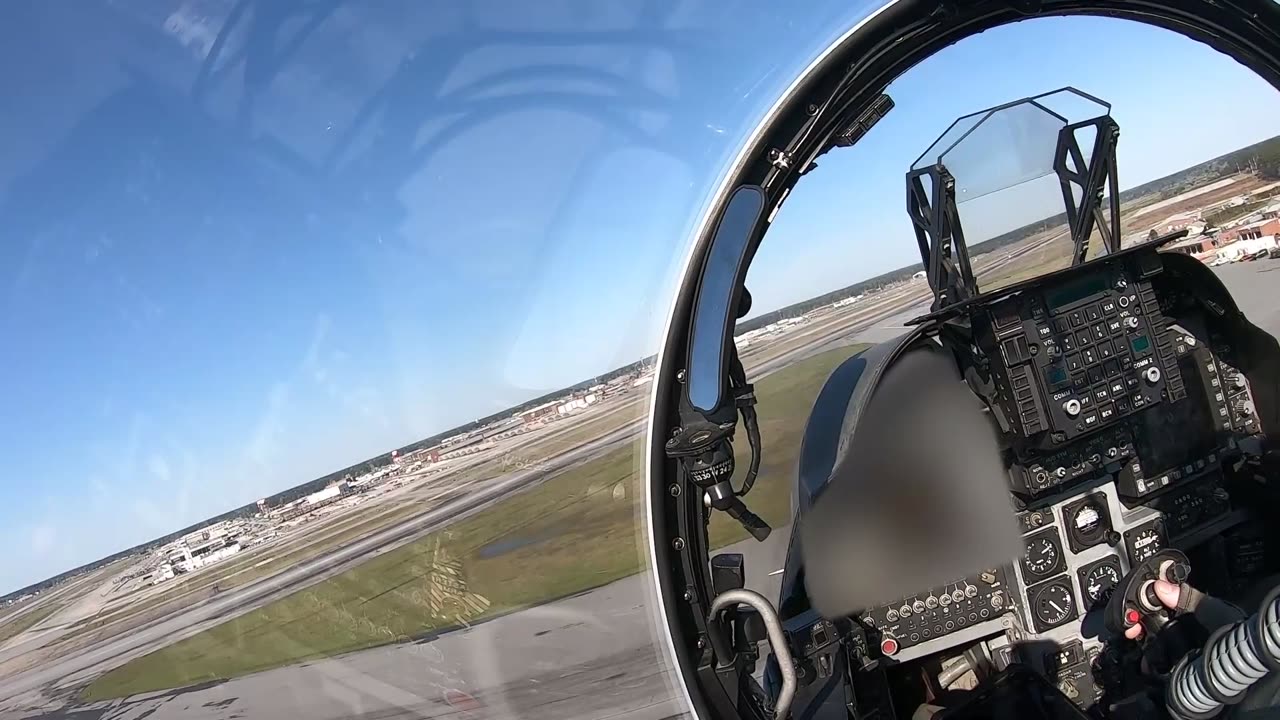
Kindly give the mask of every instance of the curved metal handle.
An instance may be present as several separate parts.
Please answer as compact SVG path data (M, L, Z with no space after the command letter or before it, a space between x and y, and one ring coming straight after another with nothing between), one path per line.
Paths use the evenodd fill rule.
M709 621L714 621L715 616L721 611L737 604L744 604L751 607L759 613L765 624L769 643L777 659L782 679L782 687L775 705L775 720L783 720L789 713L797 686L796 672L792 658L778 614L772 604L760 594L746 589L736 589L723 592L716 596L711 605Z

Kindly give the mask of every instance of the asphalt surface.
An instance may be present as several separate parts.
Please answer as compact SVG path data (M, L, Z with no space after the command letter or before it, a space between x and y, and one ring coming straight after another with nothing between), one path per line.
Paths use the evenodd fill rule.
M519 490L564 469L593 458L639 432L647 421L643 418L579 448L526 471L502 477L440 507L356 541L331 554L299 565L254 584L235 589L123 637L114 638L80 653L0 681L0 718L8 713L40 711L61 703L65 688L78 686L117 666L347 570L373 556L412 541L441 526L489 506L511 492ZM751 558L775 558L758 560L759 566L780 567L787 529L777 529L763 553L757 546L739 549ZM760 378L811 354L811 345L803 345L750 369L754 378ZM850 329L869 325L886 312L850 313L852 319L837 318L826 331L839 337ZM0 659L30 649L26 643L0 651ZM776 595L777 577L765 581Z
M75 709L22 712L14 702L47 708L57 697L39 693L45 685L69 686L162 645L212 626L246 607L255 607L357 564L370 555L418 537L460 511L455 504L356 542L334 555L315 562L323 567L300 566L237 594L215 600L128 637L41 670L0 681L0 717L22 717L139 720L306 717L318 720L461 717L473 720L496 718L607 718L666 719L686 712L670 683L669 664L661 651L661 631L652 615L652 578L640 574L585 593L415 643L376 648L330 659L273 670L209 686L188 688ZM1280 274L1280 260L1265 260L1215 268L1249 319L1270 332L1280 335ZM857 342L878 342L906 332L903 322L921 312L916 305L880 318L869 327L834 326L832 333L768 363L768 371L821 350ZM770 572L780 569L789 528L777 528L767 543L744 542L730 549L747 554L748 585L776 598L780 576ZM505 478L462 499L470 513L491 503L502 494L547 474L547 467ZM609 436L555 464L577 463L619 439ZM625 436L634 432L630 426L617 431Z
M334 658L268 671L222 683L134 697L125 703L103 703L77 709L34 714L41 718L137 720L264 718L304 717L313 720L465 717L470 719L517 718L542 720L618 718L660 720L685 713L670 680L670 666L660 648L651 611L652 579L643 573L579 595L418 642L371 649ZM767 543L743 542L728 549L747 553L749 568L780 567L789 528L778 528ZM781 576L760 572L753 575L749 586L776 598ZM472 698L470 708L462 712L462 693Z
M1275 336L1280 337L1280 259L1265 259L1249 262L1243 262L1220 266L1213 270L1231 292L1239 307L1251 322Z
M545 479L553 473L593 458L635 432L630 428L623 428L529 470L508 475L481 486L469 488L465 495L420 515L352 542L328 555L298 564L285 571L248 586L229 591L163 620L123 636L116 637L78 654L51 662L37 669L0 680L0 717L30 703L37 702L39 690L54 683L61 687L87 680L112 667L171 643L344 571L372 557L412 541L449 522L453 522L489 506L511 492Z

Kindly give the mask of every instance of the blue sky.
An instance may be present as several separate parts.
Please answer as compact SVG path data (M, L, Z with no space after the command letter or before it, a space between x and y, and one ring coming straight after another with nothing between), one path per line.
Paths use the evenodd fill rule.
M1063 18L1032 21L996 29L946 49L899 78L890 89L897 108L854 148L827 156L785 202L747 279L760 308L779 307L817 294L795 279L804 277L816 291L837 288L920 260L904 209L904 171L956 117L1022 97L1070 85L1111 103L1122 132L1117 153L1121 188L1138 185L1279 133L1275 117L1280 108L1280 93L1229 58L1178 35L1139 24L1097 18ZM1080 47L1090 47L1092 68L1113 68L1112 72L1081 72L1076 53ZM991 235L1036 219L1015 217L984 235ZM1001 203L1003 192L988 197Z
M223 55L201 71L216 22L167 11L82 9L58 19L61 42L19 37L3 51L34 71L0 78L0 90L24 110L0 121L0 263L3 378L0 539L18 558L0 566L1 593L653 352L692 224L736 144L779 90L841 26L847 3L821 3L787 14L777 7L732 12L708 1L649 12L627 2L572 3L431 5L381 6L357 24L349 12L328 18L277 71L245 70L242 57L270 57L234 32ZM1113 20L1043 20L994 31L944 51L894 83L895 112L856 148L826 157L783 207L750 275L759 310L777 307L913 261L902 202L902 173L954 116L1069 83L1112 101L1121 127L1121 184L1134 185L1270 135L1280 107L1275 92L1232 62L1175 35ZM1117 69L1109 76L1076 70L1074 48L1085 42L1103 55L1091 67ZM5 6L0 21L14 26L35 10Z

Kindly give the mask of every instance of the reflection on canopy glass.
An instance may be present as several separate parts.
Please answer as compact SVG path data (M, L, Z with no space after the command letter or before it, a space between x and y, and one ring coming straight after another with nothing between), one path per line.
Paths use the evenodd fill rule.
M770 3L468 0L460 3L252 0L0 2L0 95L7 99L0 135L0 385L0 491L0 718L319 719L457 716L466 720L661 720L691 713L672 663L647 558L645 436L663 330L695 228L772 103L824 47L883 5L877 0ZM1135 164L1134 178L1159 178L1272 136L1280 108L1204 48L1163 31L1106 20L1072 18L1011 25L962 42L916 67L887 90L898 106L856 146L827 152L791 195L751 267L752 315L733 323L732 290L749 203L707 279L707 324L696 329L692 392L700 405L716 403L725 327L731 328L759 410L762 458L749 506L776 530L761 544L721 512L709 520L707 550L745 555L746 587L778 599L808 418L831 373L855 353L901 335L929 294L901 207L901 173L950 117L1072 81L1115 101L1162 152ZM1257 171L1226 165L1152 190L1131 229L1144 236L1193 204L1225 227L1267 207L1268 154ZM1019 179L1039 171L1040 159L965 157L962 144L953 161L970 166L964 212L1052 176L981 195L1001 173ZM979 240L1043 218L1036 201L1016 201L975 214L970 226ZM1247 100L1251 113L1177 114L1189 86ZM1215 269L1235 284L1269 277L1251 262ZM1111 74L1082 72L1076 57L1086 42ZM1018 152L1043 130L1004 124ZM1259 291L1245 311L1280 322ZM749 467L748 442L737 436L738 468ZM1185 201L1202 181L1228 184ZM1238 207L1221 205L1246 191L1259 193ZM1021 62L1019 43L1035 50L1035 62Z

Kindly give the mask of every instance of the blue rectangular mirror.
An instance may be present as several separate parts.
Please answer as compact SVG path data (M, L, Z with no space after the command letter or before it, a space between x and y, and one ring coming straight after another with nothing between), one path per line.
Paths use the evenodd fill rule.
M720 406L723 391L727 348L731 340L731 325L735 322L746 253L751 237L764 206L764 193L758 186L744 186L737 189L729 201L716 231L702 276L696 301L688 368L688 396L692 405L701 412L710 413Z

